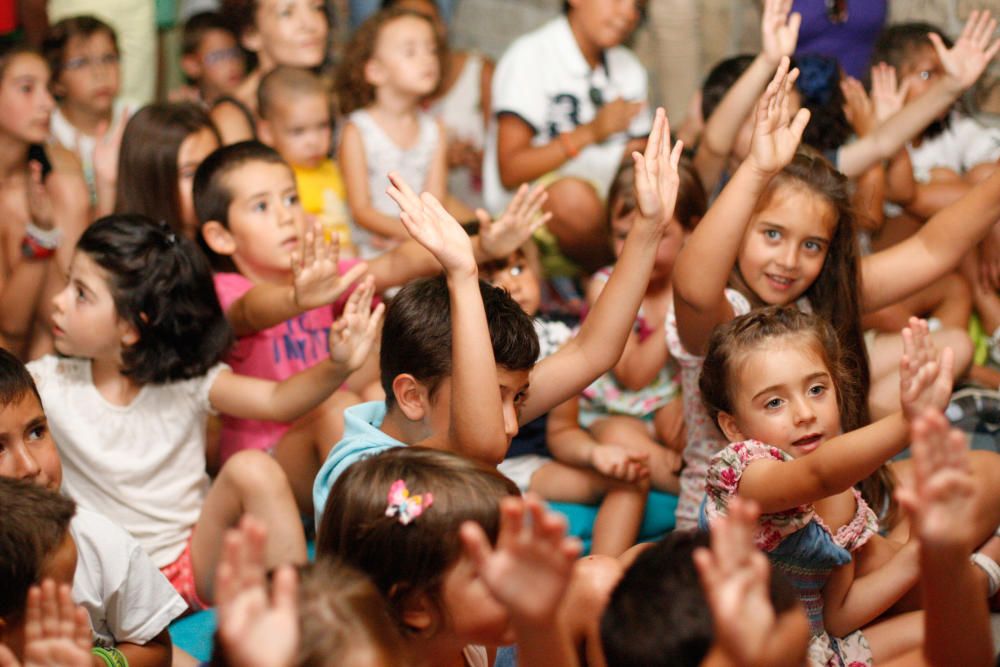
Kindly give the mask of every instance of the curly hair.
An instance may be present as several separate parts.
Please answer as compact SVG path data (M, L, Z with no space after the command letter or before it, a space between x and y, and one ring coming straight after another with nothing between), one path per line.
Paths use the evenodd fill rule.
M375 88L367 79L365 70L368 63L374 55L379 35L383 27L402 17L414 17L426 21L431 28L434 35L439 62L439 71L444 73L446 64L445 59L446 51L444 41L427 15L411 9L397 6L381 10L366 20L354 33L344 49L342 60L336 72L334 86L341 113L345 115L369 105L375 100ZM438 86L427 97L433 97L438 91L443 77L439 77Z
M222 358L232 342L232 333L217 297L208 261L193 241L174 231L164 222L157 223L141 214L117 214L98 219L84 232L77 244L77 252L84 253L106 272L117 315L137 330L140 339L122 350L122 373L138 383L163 383L196 377L205 373Z

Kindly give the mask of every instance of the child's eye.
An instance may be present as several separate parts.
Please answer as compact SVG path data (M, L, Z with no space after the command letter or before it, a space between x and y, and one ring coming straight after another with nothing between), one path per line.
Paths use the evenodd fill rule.
M86 301L87 296L84 290L80 288L76 288L76 301Z
M258 201L253 204L251 208L252 212L267 212L267 201Z
M290 207L299 205L299 197L297 193L293 194L290 194L285 197L285 203L284 201L286 207Z
M783 403L782 399L778 398L773 398L769 400L764 405L765 409L771 410L779 408Z
M781 238L781 234L778 230L772 229L766 229L763 233L766 238L770 240L777 240Z
M45 435L47 431L47 427L44 425L37 425L28 430L28 441L34 441L41 440Z
M822 249L822 244L816 241L805 241L803 245L806 249L811 252L820 252Z
M821 395L826 392L826 387L821 384L811 386L808 390L808 394L811 396L817 396Z
M512 277L520 276L524 271L524 267L521 265L515 265L509 268L509 272Z

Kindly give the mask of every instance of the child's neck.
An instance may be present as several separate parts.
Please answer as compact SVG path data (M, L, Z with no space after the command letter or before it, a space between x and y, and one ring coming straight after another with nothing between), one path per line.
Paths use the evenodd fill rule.
M91 359L91 374L94 385L103 398L111 404L119 406L128 406L136 398L142 386L137 384L121 373L121 364L116 361L95 359Z
M413 95L397 92L386 85L376 89L375 102L368 107L368 111L382 122L386 124L398 124L402 121L410 121L416 118L419 110L420 98Z
M383 433L407 445L417 444L427 439L431 434L423 422L415 422L407 418L398 405L392 405L387 411L380 428Z
M99 112L76 105L69 102L63 102L60 106L60 112L73 127L83 134L89 136L95 136L102 123L110 123L113 115L112 108L102 112Z
M578 22L574 20L576 14L574 13L567 18L573 35L578 47L587 63L591 68L595 68L601 61L602 53L602 49L589 40Z
M30 145L22 140L0 133L0 184L4 184L12 178L23 178L26 172Z
M467 667L463 651L465 645L450 638L441 637L440 633L431 639L417 639L410 642L410 654L417 660L420 667Z

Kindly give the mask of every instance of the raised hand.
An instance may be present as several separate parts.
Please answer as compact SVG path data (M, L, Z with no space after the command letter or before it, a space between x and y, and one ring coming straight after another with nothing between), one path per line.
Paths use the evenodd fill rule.
M790 109L790 93L798 76L798 69L789 70L789 58L783 57L775 74L757 105L750 153L747 159L756 170L769 175L776 174L793 159L810 116L810 112L803 107L792 117Z
M43 230L52 230L56 223L53 212L53 201L43 180L42 166L39 162L32 160L29 164L28 203L31 222Z
M913 476L909 484L898 489L895 496L912 517L914 533L925 547L955 547L971 551L976 545L976 519L975 484L970 467L966 435L955 429L950 429L948 421L939 410L929 409L913 421L911 427L912 439L911 452L913 464Z
M948 77L952 81L957 92L963 91L973 85L1000 49L1000 40L992 40L998 22L992 18L988 10L973 10L970 15L958 39L950 49L946 48L940 36L932 31L928 36Z
M909 77L901 83L897 83L897 74L895 68L885 63L881 63L871 68L871 96L876 122L882 123L900 110L905 104L911 81Z
M928 332L927 321L916 318L910 318L909 326L902 330L903 346L904 350L900 362L900 394L902 409L905 417L911 421L929 409L944 410L950 400L953 378L954 356L950 348L946 348L939 355Z
M608 477L622 481L632 483L649 477L648 459L649 455L645 453L633 453L622 447L612 444L597 444L591 451L590 459L592 467L598 472Z
M869 133L876 123L872 100L871 100L858 79L847 76L840 81L840 87L845 99L844 111L848 121L858 136L864 136Z
M306 230L299 248L291 252L291 262L295 303L300 309L309 310L332 304L354 283L362 277L368 269L366 263L359 263L353 266L342 276L338 272L339 252L339 237L335 233L328 241L320 223L314 222Z
M644 153L633 152L632 156L635 164L635 192L637 204L641 217L658 225L665 230L673 215L679 184L678 166L684 143L677 141L668 155L667 151L670 147L670 131L669 122L663 108L657 108L653 123Z
M224 649L228 664L238 667L285 667L293 664L298 646L299 628L297 601L297 577L293 567L285 566L278 569L273 578L270 596L267 590L264 560L266 528L250 516L244 516L238 528L229 531L224 540L222 558L216 571L215 592L218 614L218 635Z
M408 233L437 259L448 274L458 274L475 275L478 269L469 236L434 196L426 192L418 196L398 174L391 172L388 177L391 183L386 192L399 206L401 210L400 218Z
M63 584L58 586L51 580L45 580L40 587L35 585L29 591L25 613L23 667L91 667L93 663L90 651L92 638L89 618L85 609L74 604L71 599L70 586ZM0 667L22 667L13 654L4 646L0 644Z
M548 196L544 186L540 184L530 189L528 184L522 184L502 214L494 221L484 209L476 209L476 215L480 224L479 235L482 251L496 259L505 259L517 250L530 239L532 234L551 219L552 213L542 213L542 208Z
M601 143L611 136L627 130L632 121L641 110L645 103L640 101L628 101L622 98L617 98L601 106L591 124L597 143Z
M540 625L553 620L568 585L573 565L581 550L580 540L566 536L567 524L562 516L545 510L538 495L528 493L522 498L508 497L501 500L499 533L494 548L479 524L467 521L461 527L460 533L465 553L471 559L491 594L506 607L513 618Z
M362 365L371 351L377 336L379 324L385 309L385 303L380 303L373 311L371 307L374 294L374 278L369 276L353 292L345 305L342 315L331 327L329 344L331 361L345 369L349 374Z
M752 536L759 513L756 503L735 496L729 503L727 516L714 520L711 525L711 549L699 548L692 555L713 617L715 638L723 651L738 664L759 664L776 622L776 615L769 594L770 565L765 555L754 546Z
M765 0L762 14L761 29L762 53L771 62L773 66L777 66L782 57L790 57L795 51L801 23L801 15L797 13L790 13L792 5L792 0Z

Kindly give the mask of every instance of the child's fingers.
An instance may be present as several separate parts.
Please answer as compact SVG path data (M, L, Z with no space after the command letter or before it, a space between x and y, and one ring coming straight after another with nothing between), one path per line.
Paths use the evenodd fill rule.
M711 593L715 591L722 576L717 565L715 553L707 547L697 547L692 554L692 558L694 563L703 588L711 598Z
M365 335L374 340L377 331L385 311L386 306L385 303L380 303L372 312Z
M493 551L489 541L482 527L474 521L466 521L461 524L459 533L465 554L471 559L477 570L481 572L484 568Z
M662 140L662 133L663 117L659 108L655 113L651 130L648 137L644 153L647 162L659 153L660 144Z
M339 276L339 280L343 285L348 286L353 284L360 280L367 272L369 267L366 262L361 262L352 266L344 273Z
M321 241L321 235L317 235L312 225L308 225L306 229L302 243L300 245L302 249L302 262L304 266L310 266L314 264L317 256L317 243Z
M948 57L948 50L945 46L940 36L934 32L927 33L927 37L930 41L939 59L944 60Z
M76 607L72 600L70 586L66 584L61 584L57 586L56 596L57 608L58 610L57 615L59 624L57 637L65 638L76 639L77 635L76 614Z
M295 569L288 564L277 569L272 582L272 595L273 605L276 609L297 614L298 602L298 578Z
M27 598L25 616L25 639L27 643L45 637L42 622L43 611L42 610L42 594L41 589L38 585L30 587Z
M93 641L89 615L86 609L81 606L73 604L73 610L74 632L72 636L72 642L82 649L87 650L91 648Z
M432 212L433 212L439 221L450 221L458 224L450 214L446 210L438 199L428 192L423 192L420 197L421 202Z

